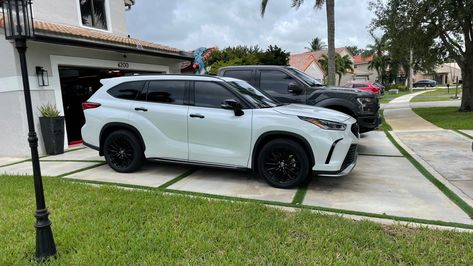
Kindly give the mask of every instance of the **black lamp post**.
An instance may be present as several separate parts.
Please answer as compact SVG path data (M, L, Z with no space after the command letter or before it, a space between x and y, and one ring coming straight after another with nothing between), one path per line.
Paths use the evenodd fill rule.
M36 213L35 211L36 222L35 226L36 230L36 258L40 260L46 259L56 254L56 248L51 228L51 222L48 217L49 213L46 207L43 188L40 166L38 152L38 139L35 131L27 67L25 52L27 48L26 44L26 40L34 38L34 29L32 13L31 0L0 0L2 5L5 34L6 39L14 41L19 54L26 107L29 132L28 137L28 141L30 146L33 170L35 194L36 198Z

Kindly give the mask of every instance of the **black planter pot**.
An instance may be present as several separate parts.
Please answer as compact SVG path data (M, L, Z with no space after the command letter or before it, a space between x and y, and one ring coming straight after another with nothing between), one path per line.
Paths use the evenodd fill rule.
M46 117L40 117L41 130L45 146L46 152L49 155L55 155L64 153L64 130L65 132L64 125L64 117L56 117L52 118Z

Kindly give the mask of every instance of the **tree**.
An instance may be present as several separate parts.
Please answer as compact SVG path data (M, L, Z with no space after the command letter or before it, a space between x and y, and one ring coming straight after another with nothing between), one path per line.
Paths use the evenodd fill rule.
M377 16L372 23L372 27L383 30L390 40L394 42L399 51L405 50L405 46L409 46L417 57L419 53L424 56L425 61L417 60L419 65L432 63L433 59L432 54L435 53L440 57L444 56L455 60L461 68L463 83L463 92L460 111L473 111L473 0L393 0L389 1L377 0L371 4Z
M242 65L257 65L261 64L266 65L288 65L290 53L283 50L277 46L270 45L266 51L261 50L258 46L244 46L228 47L222 50L214 50L207 60L207 64L210 68L209 74L216 75L219 68L227 66Z
M316 37L309 42L309 47L306 47L304 48L311 52L315 52L326 48L326 44L318 37Z
M321 9L325 3L327 17L328 47L328 72L327 81L328 85L335 85L335 59L336 55L335 48L335 19L334 10L335 0L314 0L314 8ZM298 9L304 2L304 0L291 0L292 4L291 7ZM261 15L264 16L268 2L268 0L261 0Z
M343 74L344 75L349 71L353 72L354 70L353 66L354 66L353 62L350 57L350 56L346 55L342 57L341 55L337 53L336 56L336 73L338 76L338 85L340 85ZM321 57L318 61L322 68L325 74L324 79L326 79L328 70L328 56L325 54L321 56Z

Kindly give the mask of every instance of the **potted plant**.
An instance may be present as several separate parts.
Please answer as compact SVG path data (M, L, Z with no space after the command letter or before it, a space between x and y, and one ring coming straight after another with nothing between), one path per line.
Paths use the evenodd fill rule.
M64 116L60 116L60 111L55 107L57 106L49 103L38 108L41 114L40 121L41 131L47 155L55 155L64 153Z

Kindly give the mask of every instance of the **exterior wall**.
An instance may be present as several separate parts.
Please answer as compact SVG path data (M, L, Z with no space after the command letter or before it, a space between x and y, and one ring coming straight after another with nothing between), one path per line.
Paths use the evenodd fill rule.
M38 107L46 103L56 104L59 110L64 115L58 67L60 65L118 69L118 62L128 62L129 70L154 71L163 71L169 73L180 73L179 60L134 54L127 54L125 59L123 53L93 49L34 42L28 42L27 54L29 79L31 89L33 109L35 118L35 127L38 134L40 155L44 153L42 137L40 131ZM0 128L2 135L0 139L0 156L29 156L29 147L27 141L28 132L21 76L13 44L5 40L4 36L0 34L0 52L2 56L2 62L13 62L0 64ZM35 71L36 66L42 67L48 71L50 85L46 87L39 87Z
M50 22L70 25L80 27L82 27L80 12L79 0L35 0L33 3L33 8L34 18L40 20ZM106 31L120 35L127 35L128 33L126 22L125 8L123 0L106 0L106 11L108 30Z
M362 79L358 78L359 77L366 77L368 78L364 80L374 82L378 80L378 76L376 72L377 71L371 70L369 69L369 65L368 63L364 63L362 64L357 64L354 72L354 78L360 80Z
M313 62L304 72L308 75L312 77L322 83L324 82L324 74L323 72L317 64Z
M428 79L437 80L438 84L443 85L456 83L457 79L458 81L462 80L461 70L457 63L446 63L439 66L435 69L435 74L420 73L416 73L414 76L414 82L419 80Z

